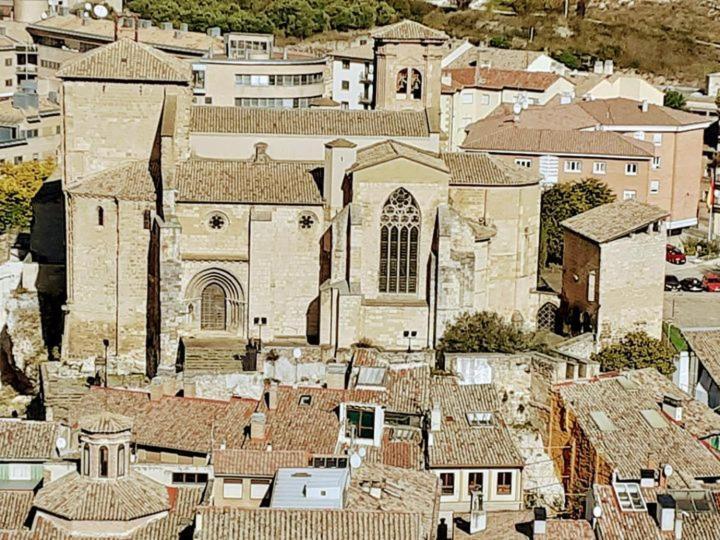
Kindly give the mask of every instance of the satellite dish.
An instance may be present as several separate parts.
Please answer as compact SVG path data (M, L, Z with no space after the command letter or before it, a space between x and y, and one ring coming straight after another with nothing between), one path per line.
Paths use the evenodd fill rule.
M666 464L663 468L663 472L665 476L666 477L670 477L673 473L673 469L672 465L668 464Z
M594 506L592 512L594 517L596 518L600 518L602 515L602 509L599 505L595 505L597 506Z
M88 11L83 11L82 16L84 18L89 18L90 14Z
M513 113L517 115L518 114L521 112L522 108L521 104L516 102L513 106Z
M365 457L367 452L366 448L362 447L360 449L359 447L358 453L361 458L363 458Z
M362 463L362 459L358 454L354 453L350 456L350 465L352 469L356 469L360 467Z
M98 18L105 18L109 15L109 11L107 7L101 4L96 4L93 8L93 14Z
M41 15L41 19L44 20L48 18L48 16L47 12L43 12Z
M84 5L84 9L90 11L92 8L93 7L91 3L90 2L86 2Z
M293 357L296 359L300 359L302 355L302 350L299 348L294 348L293 351Z
M67 441L62 437L58 437L56 441L56 446L58 450L64 450L67 446Z

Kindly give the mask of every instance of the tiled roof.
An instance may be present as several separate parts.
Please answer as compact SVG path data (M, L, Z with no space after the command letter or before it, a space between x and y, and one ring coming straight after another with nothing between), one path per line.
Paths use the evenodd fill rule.
M6 99L0 102L0 124L7 125L19 124L31 118L37 118L38 115L45 116L59 115L60 111L60 106L47 98L40 96L37 108L31 107L27 109L23 109L13 106L13 99Z
M562 222L562 226L580 235L598 243L608 242L634 232L668 216L668 212L656 206L645 203L632 199L604 204L572 217Z
M217 443L224 442L228 448L240 447L244 438L243 427L248 424L250 416L257 406L257 402L248 400L234 399L227 401L219 401L195 398L163 397L157 400L150 400L149 393L113 389L93 388L80 402L76 410L82 414L89 412L106 410L133 418L132 441L139 445L204 454L209 453L212 447L213 438Z
M491 68L482 68L468 67L470 68L446 69L443 73L451 76L453 89L458 90L464 87L472 87L496 90L511 89L525 90L541 92L546 90L561 77L557 74L544 72L530 72L526 71Z
M117 433L131 430L132 426L132 419L128 417L103 411L98 413L91 414L81 418L79 424L80 429L89 433L108 434Z
M363 148L357 152L356 161L347 172L353 172L378 165L397 158L404 158L439 170L443 172L448 172L448 167L440 157L435 153L424 150L393 140L385 140Z
M284 109L207 106L195 106L191 109L190 132L195 133L282 134L290 135L333 136L429 137L431 131L428 113L424 111L351 110L316 108L302 109Z
M623 98L613 98L613 99L582 101L575 104L602 125L662 126L681 126L709 122L707 117L682 111L667 107L649 104L647 111L643 112L641 103L637 101Z
M377 40L396 41L416 41L423 40L444 41L449 39L446 33L431 28L411 20L405 19L401 21L381 28L372 33L372 37Z
M73 194L89 196L117 198L123 200L154 201L156 194L153 176L160 172L152 169L153 165L146 160L139 160L124 164L89 175L77 183L68 187L68 191Z
M263 450L229 449L223 449L213 451L213 467L216 475L267 476L274 476L278 468L296 468L309 466L310 456L307 452L290 450L286 451L278 450L269 451Z
M251 509L229 508L201 508L198 514L202 521L202 527L196 533L196 540L216 540L222 538L239 538L251 540L277 539L282 540L339 540L343 539L364 540L418 540L426 538L429 532L423 529L421 515L416 513L374 512L358 512L347 510L294 510L263 508Z
M379 464L363 463L362 466L352 471L350 484L346 494L346 508L355 511L381 511L393 513L422 513L423 526L426 531L434 530L436 525L440 493L438 476L430 471L410 470ZM370 493L370 488L380 489L378 498Z
M30 490L18 491L4 490L0 490L0 531L21 529L28 518L33 502L34 493Z
M170 50L183 50L206 54L210 48L219 53L224 50L222 38L212 37L205 33L174 30L165 30L156 26L146 28L138 28L138 40L142 43ZM57 15L28 25L30 30L59 34L94 37L99 41L112 41L115 33L115 23L111 18L105 19L82 18L75 15ZM124 27L121 23L118 27L118 35L122 38L134 39L135 28Z
M50 422L0 419L0 461L49 460L55 455L55 447L58 431L57 424Z
M646 468L650 457L672 466L675 471L695 478L720 476L720 462L713 452L678 424L663 416L665 423L658 427L651 426L641 411L650 410L662 415L657 396L651 386L627 380L622 377L612 377L556 386L556 391L569 411L577 418L577 422L597 453L612 467L617 469L621 479L640 479L640 469ZM605 414L611 424L601 429L594 418L600 412Z
M526 168L510 164L486 153L453 152L440 154L450 170L451 176L450 185L472 185L495 186L531 185L539 183L540 177L530 172Z
M696 355L702 365L710 375L716 384L720 384L720 329L712 330L684 330L683 335L693 353Z
M64 63L56 75L63 79L96 79L114 81L189 83L191 75L190 65L150 46L127 39L121 39L115 42L94 49L77 58Z
M547 153L566 155L618 156L650 160L653 156L652 145L626 137L614 132L527 128L510 122L498 121L498 117L492 117L469 125L467 136L461 146L463 149L492 152Z
M170 507L167 489L163 485L135 472L131 472L126 476L109 481L92 479L74 472L45 485L35 497L34 505L40 509L69 520L111 521L113 520L126 521L167 511Z
M517 511L499 511L488 513L486 529L471 535L466 528L461 528L455 525L454 538L461 540L527 540L531 537L535 540L595 540L595 535L589 522L584 519L547 519L546 524L546 534L533 536L529 534L533 527L533 512L528 510L521 510ZM469 514L461 514L460 517L468 523Z
M293 204L323 204L320 189L323 171L321 162L301 161L276 161L269 158L263 161L241 160L216 160L192 159L178 164L175 173L175 180L178 191L178 202L227 202Z
M513 442L500 414L496 388L493 384L473 385L459 385L456 377L441 376L432 378L431 391L432 404L439 403L441 410L441 430L432 433L433 444L428 446L429 466L434 468L449 467L497 467L504 466L521 467L523 462ZM493 412L492 427L474 427L469 424L466 414L474 412Z
M515 70L526 70L530 64L543 54L542 52L513 49L503 49L487 47L474 47L464 53L450 64L449 68L459 68L468 67L479 62L481 66L483 65L498 69Z
M350 47L340 50L334 51L330 53L333 58L345 58L372 61L374 58L374 46L369 44Z

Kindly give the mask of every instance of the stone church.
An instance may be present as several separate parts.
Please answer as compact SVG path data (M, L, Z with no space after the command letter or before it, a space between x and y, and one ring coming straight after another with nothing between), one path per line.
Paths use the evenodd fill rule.
M265 343L318 345L327 358L360 341L395 350L411 347L434 348L447 322L464 311L493 310L519 325L533 327L537 310L536 283L540 196L539 180L523 169L505 164L483 154L439 152L440 47L447 36L416 23L402 21L376 34L376 110L301 109L288 110L193 106L190 65L135 41L121 40L93 50L62 66L63 145L61 165L66 199L68 295L62 353L66 362L82 362L103 354L133 360L151 375L174 369L185 338L206 336L242 342L260 336Z

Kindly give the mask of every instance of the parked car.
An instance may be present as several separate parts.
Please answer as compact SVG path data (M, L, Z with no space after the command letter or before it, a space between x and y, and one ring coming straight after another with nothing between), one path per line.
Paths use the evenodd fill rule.
M670 244L666 244L666 261L675 264L686 264L686 257L684 253L678 248Z
M682 289L680 280L676 276L672 275L665 275L665 283L664 287L665 291L678 291Z
M693 277L689 277L682 279L681 284L682 290L690 292L700 292L704 290L703 283L700 279Z
M711 273L704 276L703 281L703 285L705 289L710 292L720 292L720 275Z

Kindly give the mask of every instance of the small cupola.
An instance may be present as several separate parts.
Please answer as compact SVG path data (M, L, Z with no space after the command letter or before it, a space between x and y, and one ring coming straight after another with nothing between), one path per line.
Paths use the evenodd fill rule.
M129 473L130 455L130 441L133 422L131 418L121 415L105 412L82 417L78 424L80 431L79 437L81 456L81 462L80 475L94 479L103 480L120 478L125 476Z

